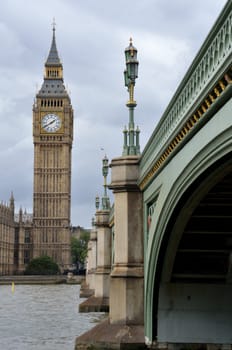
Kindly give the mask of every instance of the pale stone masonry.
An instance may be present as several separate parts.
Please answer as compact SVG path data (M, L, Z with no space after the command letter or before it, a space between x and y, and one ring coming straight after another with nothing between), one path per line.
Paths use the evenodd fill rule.
M97 241L97 267L95 273L95 297L108 298L109 296L109 289L111 266L111 232L109 226L109 210L100 210L96 212Z
M115 232L114 243L114 261L110 283L110 323L115 324L120 324L143 325L143 256L142 203L142 195L137 185L138 175L138 166L139 156L127 156L113 159L111 164L112 172L112 178L110 186L114 194L114 228Z
M1 203L0 206L0 275L12 274L14 271L14 245L15 241L14 232L14 208L11 201L11 205Z
M33 215L33 257L38 257L42 255L47 255L53 258L59 265L62 271L67 269L71 263L70 248L71 227L70 218L71 194L71 155L73 135L73 111L70 99L63 82L63 67L57 52L55 36L55 29L53 26L53 36L50 51L47 59L45 63L45 74L44 81L41 88L37 94L33 108L33 131L34 153L34 182L33 205L34 210Z
M76 343L76 350L83 349L88 349L90 345L94 349L120 349L122 343L125 349L145 349L144 332L144 308L143 310L144 290L143 253L143 235L142 194L137 184L139 172L138 169L140 156L134 155L117 158L113 159L111 163L111 184L108 186L113 190L114 196L113 224L110 220L111 219L110 212L106 213L100 210L96 212L96 220L97 256L97 267L95 271L95 279L92 278L95 294L84 302L83 308L87 311L96 311L99 306L99 302L103 304L103 296L109 296L109 318L98 325L88 332L77 338ZM111 268L107 265L111 260ZM87 280L91 277L87 273ZM91 249L89 252L91 257Z
M70 220L71 204L71 173L73 130L73 111L70 98L63 81L63 66L60 60L56 46L55 25L53 25L53 33L51 47L45 65L45 73L43 83L36 95L33 107L33 132L34 154L33 213L29 216L23 213L21 209L17 220L14 220L14 201L12 196L9 205L0 205L0 274L22 274L32 258L48 255L55 260L63 271L69 268L71 263L70 244L72 229Z
M12 193L9 204L0 203L0 275L2 276L6 275L19 274L23 273L32 256L32 215L25 212L23 213L22 209L19 210L19 214L15 214L14 198Z

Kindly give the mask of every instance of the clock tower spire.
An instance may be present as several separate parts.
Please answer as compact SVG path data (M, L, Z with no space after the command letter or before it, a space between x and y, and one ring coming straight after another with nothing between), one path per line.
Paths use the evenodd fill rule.
M47 59L46 64L56 64L61 65L61 64L58 53L56 45L55 30L55 24L56 26L54 19L52 24L53 28L53 33L52 42L49 54Z
M34 242L33 255L35 257L46 255L52 257L59 265L63 269L67 268L70 263L70 234L71 236L70 223L71 189L71 155L73 135L73 111L70 98L66 90L63 79L63 66L58 54L56 43L56 38L55 23L53 22L51 47L45 65L45 70L44 79L41 87L36 96L33 108L33 130L34 152L34 176L33 209Z
M57 48L56 44L55 27L55 23L54 19L52 24L53 28L53 33L51 46L47 59L45 63L45 78L63 79L63 69L62 64L59 57Z

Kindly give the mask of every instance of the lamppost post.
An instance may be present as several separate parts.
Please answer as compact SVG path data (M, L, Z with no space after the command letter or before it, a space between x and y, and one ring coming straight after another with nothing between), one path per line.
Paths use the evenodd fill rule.
M104 191L104 196L102 198L102 209L104 210L108 210L110 205L109 202L109 197L107 195L107 177L109 169L108 160L108 159L105 154L105 156L102 161L103 166L102 167L102 172L104 179L104 185L103 183Z
M132 155L136 155L140 154L139 139L139 133L135 130L134 117L134 109L137 105L134 99L134 88L136 79L138 76L138 65L139 63L137 59L137 50L132 43L132 39L130 39L130 44L125 50L126 69L124 71L124 76L125 86L127 87L129 94L129 100L126 105L129 109L129 119L128 130L125 128L123 132L124 134L123 156Z

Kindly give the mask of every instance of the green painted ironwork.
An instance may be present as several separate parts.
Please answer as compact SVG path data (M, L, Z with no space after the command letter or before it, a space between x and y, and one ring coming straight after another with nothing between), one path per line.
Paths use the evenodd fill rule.
M125 127L123 132L124 134L123 156L132 155L140 155L139 134L139 128L135 129L134 116L134 109L136 106L136 102L134 99L134 88L136 79L138 76L138 65L139 63L137 59L137 50L132 43L132 39L130 39L130 44L125 50L126 68L124 74L125 86L127 87L129 94L129 100L126 105L129 109L129 121L128 128Z
M97 195L95 199L95 205L96 211L101 210L110 210L110 200L107 193L107 178L109 170L109 168L108 159L106 155L105 156L102 160L102 174L104 178L104 185L103 183L104 190L102 198L100 199L101 198Z
M155 279L157 275L159 254L163 254L161 247L167 224L180 200L181 196L201 173L215 162L231 151L231 121L230 116L231 104L228 95L231 99L232 85L231 80L226 86L221 88L219 95L217 87L229 70L231 73L232 59L232 2L228 1L178 88L146 146L140 159L140 179L144 178L164 153L167 147L183 128L195 110L205 99L215 89L215 95L207 109L211 115L217 114L214 119L210 119L210 123L197 124L193 126L196 139L195 146L190 137L186 138L182 154L176 153L175 166L170 162L166 162L167 168L163 167L156 179L151 175L147 182L147 187L143 189L144 202L147 214L144 221L145 229L149 226L145 220L149 219L150 227L148 241L146 246L145 261L145 343L151 347L153 342L157 345L157 339L154 330L155 317L153 313ZM162 182L162 193L155 207L153 200ZM196 132L201 129L201 134ZM178 226L175 231L180 231ZM227 78L231 79L231 75Z
M214 86L223 74L231 66L232 50L232 5L229 0L216 22L182 81L155 129L148 142L143 152L140 165L141 173L141 177L146 172L151 161L159 157L168 142L178 131L187 119L196 105Z

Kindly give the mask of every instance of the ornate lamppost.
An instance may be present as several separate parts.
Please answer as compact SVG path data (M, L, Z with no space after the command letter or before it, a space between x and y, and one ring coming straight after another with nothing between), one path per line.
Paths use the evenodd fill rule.
M95 199L95 204L96 210L99 210L100 200L99 196L97 195Z
M108 159L105 154L105 156L102 161L103 166L102 167L102 172L104 179L104 185L103 183L104 191L103 196L101 200L101 209L100 206L100 197L97 195L95 199L95 206L97 211L100 209L105 210L109 210L110 208L110 201L108 196L107 195L107 177L109 170Z
M104 179L104 186L103 184L104 190L104 194L102 198L102 208L103 210L107 210L110 209L110 205L109 198L107 195L107 177L109 169L108 160L108 159L105 154L105 156L102 161L103 166L102 167L102 172Z
M132 43L132 39L130 39L130 44L125 50L126 70L125 68L124 74L125 86L127 87L129 94L129 100L126 105L129 109L129 119L128 130L125 126L124 132L123 130L124 135L123 156L132 155L140 155L139 135L140 131L138 127L135 130L134 117L134 109L137 105L134 99L134 88L136 79L138 76L138 65L139 63L137 59L137 50Z

